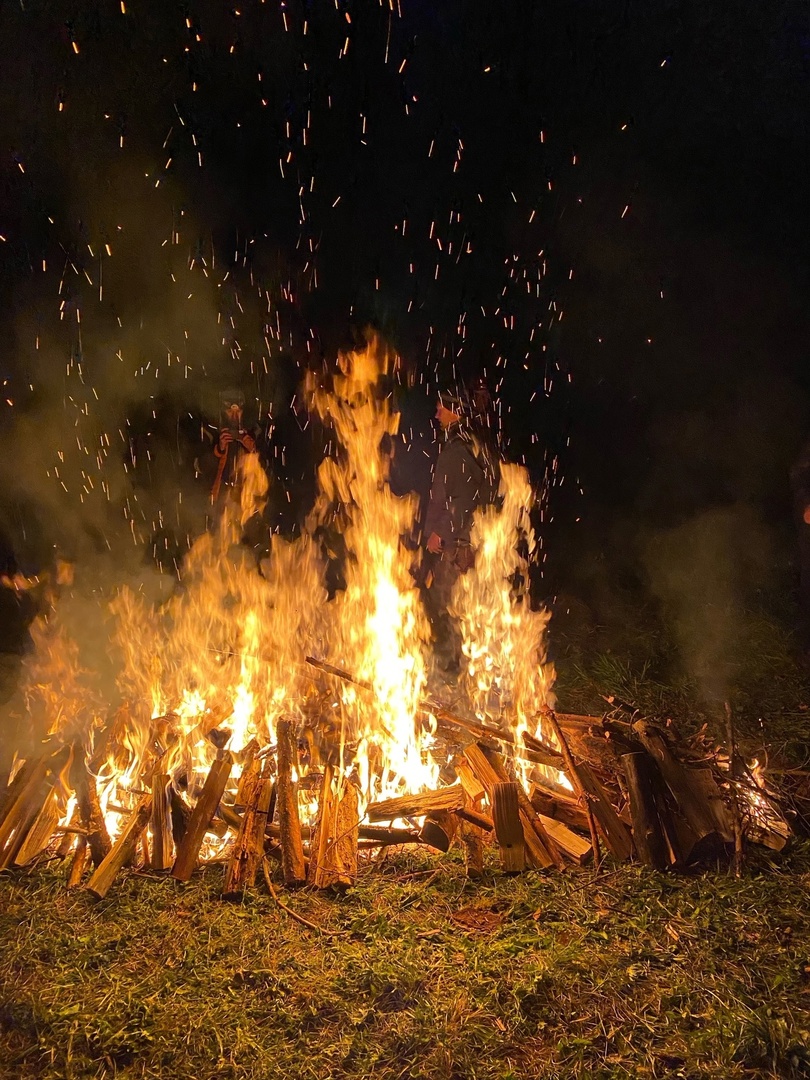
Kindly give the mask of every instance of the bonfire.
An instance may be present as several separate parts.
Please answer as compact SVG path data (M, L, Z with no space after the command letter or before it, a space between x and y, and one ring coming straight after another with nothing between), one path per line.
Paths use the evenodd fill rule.
M334 430L339 450L319 466L317 498L304 530L294 541L277 536L260 568L239 541L244 525L263 505L270 483L254 454L243 457L241 484L214 528L197 539L185 560L178 588L158 605L125 583L99 602L96 628L112 620L110 643L115 687L102 684L85 644L69 634L60 608L69 586L55 585L33 630L35 648L26 665L23 689L29 738L17 750L0 801L0 868L34 866L43 859L64 859L68 882L103 898L123 867L145 868L186 882L198 866L224 862L223 896L240 898L261 872L271 889L274 873L286 884L345 890L383 846L463 847L470 875L481 875L490 848L504 872L563 868L603 857L638 858L661 869L685 864L705 850L739 850L744 837L778 849L787 841L787 825L761 774L740 764L736 751L680 742L666 724L652 722L614 703L602 718L557 713L546 643L549 612L534 608L527 589L535 544L531 521L534 493L525 468L504 463L498 501L476 514L472 537L476 564L457 583L451 607L463 637L463 665L457 684L442 683L432 665L430 629L415 581L414 553L404 538L412 534L418 511L417 498L391 492L387 446L398 437L398 415L379 386L396 357L373 336L364 349L344 355L330 389L310 387L310 407ZM346 546L345 588L328 598L319 532L339 525Z

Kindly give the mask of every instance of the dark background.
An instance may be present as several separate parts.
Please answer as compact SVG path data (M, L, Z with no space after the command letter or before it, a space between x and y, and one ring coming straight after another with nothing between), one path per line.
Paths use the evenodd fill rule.
M242 387L255 420L272 425L276 465L291 493L306 492L314 452L296 392L306 367L324 372L365 324L380 328L403 356L397 395L414 450L399 450L399 481L424 489L433 396L438 385L485 374L498 404L505 453L530 467L543 501L537 596L582 604L597 623L627 594L678 621L697 607L714 613L693 632L704 636L757 598L792 592L792 527L787 471L807 431L808 92L810 88L810 21L805 3L788 0L559 0L486 4L479 0L269 1L87 3L19 0L0 5L0 318L5 405L0 402L2 525L9 560L29 570L46 565L56 544L77 553L151 530L158 508L189 475L188 432L227 386Z

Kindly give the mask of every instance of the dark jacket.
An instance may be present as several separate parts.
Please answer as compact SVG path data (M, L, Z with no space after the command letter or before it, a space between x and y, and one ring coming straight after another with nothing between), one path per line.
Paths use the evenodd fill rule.
M480 505L490 499L490 487L485 470L476 457L469 442L456 424L446 433L446 440L439 451L424 526L424 537L428 537L435 532L445 544L469 543L473 512Z
M794 502L794 508L798 518L802 521L802 516L805 509L810 503L810 439L804 445L791 469L790 476Z

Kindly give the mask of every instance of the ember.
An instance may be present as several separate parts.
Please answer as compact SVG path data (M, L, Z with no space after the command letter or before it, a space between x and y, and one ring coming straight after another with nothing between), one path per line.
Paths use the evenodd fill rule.
M720 850L734 839L735 820L747 837L779 849L788 837L784 819L758 776L733 771L717 757L698 756L667 729L643 719L578 717L555 713L544 647L548 613L531 608L527 582L534 541L529 515L534 497L524 468L503 466L499 504L478 512L473 530L476 565L459 579L452 606L463 636L464 667L457 687L442 683L431 671L430 630L412 574L413 555L401 538L411 530L417 510L414 498L397 498L388 484L389 458L383 449L399 424L378 384L395 357L374 337L364 350L344 355L332 388L310 387L311 407L334 429L341 451L321 464L319 496L302 536L292 542L276 537L260 574L239 544L242 527L266 497L269 485L255 455L245 455L239 500L227 504L216 531L200 536L185 562L181 588L158 608L124 585L110 603L119 700L103 701L63 624L57 595L35 629L36 652L28 665L26 695L38 750L19 755L0 806L0 868L31 865L44 856L69 860L68 884L85 886L94 896L105 897L122 867L140 865L187 882L197 865L225 861L224 897L237 898L254 884L262 859L277 859L285 885L343 889L353 884L360 859L388 844L421 844L445 851L456 842L464 847L471 876L482 872L484 846L496 844L504 872L554 868L600 858L602 844L615 859L637 858L659 868L684 865L707 849ZM346 547L345 588L328 601L316 532L339 523Z

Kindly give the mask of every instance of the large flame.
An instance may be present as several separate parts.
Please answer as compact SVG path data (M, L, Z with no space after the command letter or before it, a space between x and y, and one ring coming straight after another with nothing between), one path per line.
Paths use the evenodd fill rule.
M184 561L181 580L170 597L156 606L130 586L119 587L109 607L116 623L112 638L120 700L103 703L86 688L77 648L59 624L58 607L35 627L36 652L28 665L27 696L40 731L80 745L97 776L110 831L115 834L154 774L168 774L181 797L194 802L218 750L225 746L235 755L234 786L248 745L273 748L278 718L288 718L310 734L302 768L315 770L328 761L340 783L356 782L363 806L373 799L436 787L446 757L425 704L431 632L411 570L414 556L402 539L412 533L419 505L416 496L396 497L389 486L390 450L400 419L384 386L397 358L373 335L364 348L343 355L331 387L307 386L311 407L335 433L337 452L320 463L316 504L301 535L292 541L273 536L269 555L258 568L253 553L240 542L244 526L263 505L269 486L256 454L245 454L240 461L241 483L229 494L216 526L198 539ZM504 464L499 504L479 511L473 528L476 564L457 584L452 603L463 635L466 664L457 705L509 728L536 732L538 709L547 699L553 673L544 662L547 613L532 610L528 596L528 571L534 539L529 518L533 494L525 470ZM330 600L325 585L324 533L340 532L345 549L344 586ZM354 674L355 683L316 677L304 661L311 653Z

